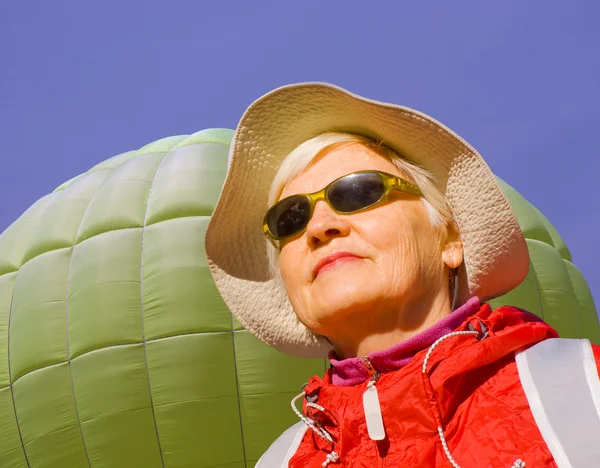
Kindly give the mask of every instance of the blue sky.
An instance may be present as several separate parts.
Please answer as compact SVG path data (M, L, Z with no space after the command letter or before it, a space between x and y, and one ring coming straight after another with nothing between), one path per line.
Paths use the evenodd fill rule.
M518 190L549 218L566 240L576 264L586 276L598 308L600 304L600 271L597 239L600 222L598 214L600 166L597 145L600 122L600 31L597 26L600 4L591 0L574 2L505 0L496 2L476 0L445 2L328 0L179 2L125 1L82 2L57 0L53 2L4 2L0 3L0 137L2 141L0 175L0 232L35 201L65 181L112 156L166 136L191 133L210 126L234 128L245 107L262 94L279 85L302 81L328 81L369 97L414 107L439 119L472 143L482 154L494 172Z

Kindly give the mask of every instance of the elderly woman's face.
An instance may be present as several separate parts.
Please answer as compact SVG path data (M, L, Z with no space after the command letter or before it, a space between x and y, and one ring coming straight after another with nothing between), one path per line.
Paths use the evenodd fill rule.
M342 323L357 318L356 314L384 319L380 314L388 314L433 293L435 288L448 286L448 274L445 268L448 259L444 252L444 231L432 226L423 202L419 197L396 191L391 199L365 211L347 215L338 215L325 201L317 202L312 218L303 234L282 243L279 260L280 269L289 298L300 320L312 331L335 339L336 328ZM360 170L373 169L403 176L389 160L360 144L353 144L321 153L308 167L285 186L280 198L294 194L318 191L336 178Z

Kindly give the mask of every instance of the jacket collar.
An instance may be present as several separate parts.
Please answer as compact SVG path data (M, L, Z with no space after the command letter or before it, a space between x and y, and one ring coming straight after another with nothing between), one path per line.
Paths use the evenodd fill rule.
M377 371L384 373L400 369L410 363L414 355L430 346L439 338L455 330L471 316L476 314L482 308L478 297L472 297L467 302L431 327L396 345L387 349L375 352L365 356ZM357 385L369 379L370 374L363 360L357 357L339 360L332 351L329 356L332 367L331 372L332 384L341 386Z

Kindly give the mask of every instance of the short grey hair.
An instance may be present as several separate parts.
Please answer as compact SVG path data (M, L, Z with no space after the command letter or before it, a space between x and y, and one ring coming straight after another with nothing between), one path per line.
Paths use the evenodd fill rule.
M278 200L286 184L308 166L311 161L323 151L330 148L347 146L358 143L374 151L387 159L398 168L404 178L418 186L423 195L421 199L427 211L430 222L433 226L441 228L453 221L452 212L443 194L435 184L432 174L383 144L365 136L341 132L330 132L319 135L304 142L297 147L283 160L271 185L268 200L268 207L273 206ZM266 238L270 272L272 276L282 282L278 262L279 253Z

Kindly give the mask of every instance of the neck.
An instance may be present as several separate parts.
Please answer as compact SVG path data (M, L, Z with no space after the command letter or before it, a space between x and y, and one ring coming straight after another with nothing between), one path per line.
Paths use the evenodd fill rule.
M448 293L419 298L419 300L404 304L400 309L396 308L392 310L369 310L369 313L360 313L346 319L343 324L336 328L336 337L328 337L333 344L336 354L342 359L351 357L366 356L372 353L386 349L405 341L426 329L450 314L451 310Z

